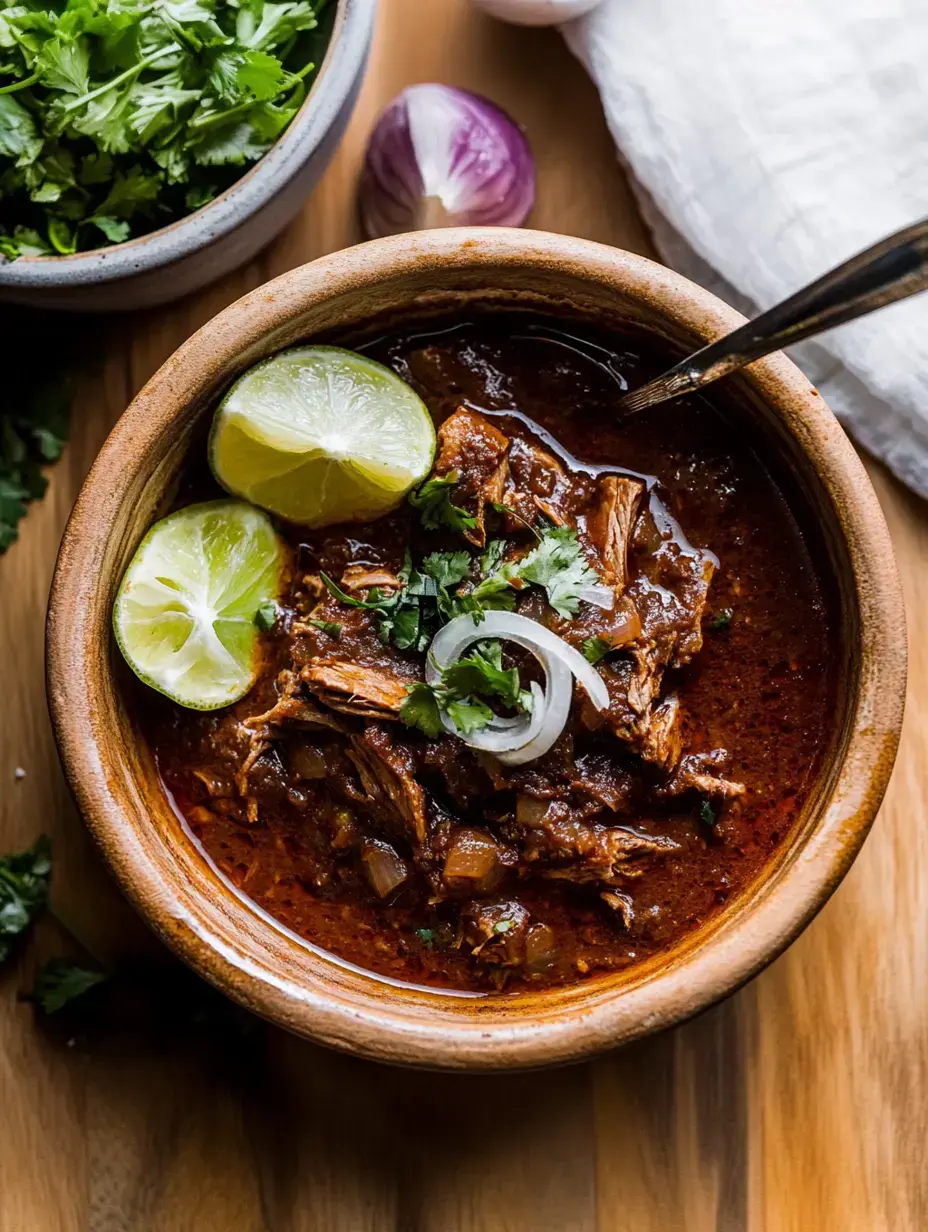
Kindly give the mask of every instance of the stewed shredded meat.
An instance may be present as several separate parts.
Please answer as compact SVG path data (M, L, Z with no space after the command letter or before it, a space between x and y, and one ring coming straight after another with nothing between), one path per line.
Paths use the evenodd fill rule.
M293 533L293 586L282 602L284 616L265 640L266 661L255 689L235 707L210 715L172 715L155 740L162 771L184 814L222 870L283 922L346 957L398 977L481 989L562 981L634 962L678 936L724 902L757 864L752 826L759 824L769 851L802 799L807 780L796 773L767 801L785 759L821 745L810 702L826 696L825 678L810 649L828 623L771 531L764 550L778 558L797 612L817 612L817 622L784 616L781 635L766 608L744 608L775 649L751 659L751 631L743 624L730 636L715 596L719 560L705 543L736 556L728 524L737 514L719 480L693 544L684 532L693 482L679 463L670 486L600 459L620 458L626 442L610 425L597 429L596 466L578 464L560 444L584 453L591 421L581 395L561 434L564 406L552 400L542 432L524 418L555 398L574 362L560 353L511 387L486 347L479 364L465 344L439 340L399 352L389 361L421 391L436 415L439 446L431 478L451 480L449 500L473 524L425 530L415 509L405 506L372 524ZM510 598L515 611L550 630L592 661L609 695L601 712L576 684L569 719L552 749L534 761L511 767L444 730L429 736L408 726L402 713L411 687L423 681L428 646L389 635L390 604L409 584L409 564L430 552L466 554L460 594L466 597L484 576L483 551L497 543L498 562L518 566L552 528L571 534L590 575L613 594L610 608L581 601L571 619L554 609L541 584L516 584ZM755 730L772 707L779 727L746 755L739 735L748 706ZM504 668L518 667L525 684L538 676L532 657L504 642ZM745 594L727 562L725 607ZM656 436L650 453L638 448L629 465L660 458L665 442ZM609 423L602 394L589 395L600 425ZM518 416L511 411L519 389L530 390ZM777 533L787 544L792 525L781 520Z

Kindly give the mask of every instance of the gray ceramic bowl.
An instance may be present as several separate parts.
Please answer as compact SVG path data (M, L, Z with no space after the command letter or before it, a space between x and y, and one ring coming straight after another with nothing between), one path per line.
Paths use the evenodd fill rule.
M322 68L303 106L287 130L267 154L223 194L198 211L162 229L126 243L69 256L19 258L13 262L0 262L0 300L34 306L85 312L136 309L164 303L194 291L248 261L295 216L330 161L347 124L362 80L371 38L376 0L338 0L333 30Z

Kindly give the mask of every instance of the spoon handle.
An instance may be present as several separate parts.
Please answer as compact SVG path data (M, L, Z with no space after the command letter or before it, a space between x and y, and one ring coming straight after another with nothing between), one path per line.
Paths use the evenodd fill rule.
M928 219L924 219L863 251L748 323L687 357L664 374L620 399L619 410L629 414L699 389L761 357L917 293L928 288Z

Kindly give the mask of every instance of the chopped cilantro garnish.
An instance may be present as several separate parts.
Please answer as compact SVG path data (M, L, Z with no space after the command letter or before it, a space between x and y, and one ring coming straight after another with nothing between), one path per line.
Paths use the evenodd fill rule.
M440 710L436 691L423 681L407 686L407 695L399 712L401 720L409 726L417 728L430 738L437 738L443 731L440 715Z
M508 932L513 926L513 922L510 918L505 920L497 921L493 926L493 934L502 934Z
M460 584L468 573L472 558L467 551L441 553L434 552L425 557L420 566L422 573L433 579L439 588L448 588Z
M473 694L498 697L504 704L530 712L532 703L531 693L521 688L518 668L502 669L502 646L497 640L489 640L478 644L468 656L461 658L443 672L442 684L457 697L466 697Z
M22 936L47 905L51 870L51 850L48 838L42 835L31 848L20 852L0 855L0 964L10 956L16 939ZM90 988L107 978L103 973L89 970L64 959L53 958L36 972L33 990L26 999L33 1000L47 1013L55 1012Z
M532 711L532 694L521 687L517 668L506 669L502 668L502 649L498 641L480 642L471 654L455 662L442 673L441 682L433 686L419 683L407 687L408 695L400 711L400 718L409 725L417 727L428 735L437 736L441 730L440 713L445 711L461 734L467 735L488 725L495 715L484 699L498 700L504 705L526 712Z
M730 627L733 617L733 611L730 609L722 609L708 624L708 628L712 631L723 631Z
M423 528L433 530L445 527L460 532L474 528L477 524L476 518L459 506L453 504L451 498L453 490L460 480L457 471L450 471L447 475L426 480L420 487L409 494L409 503L419 511Z
M485 579L498 571L501 565L508 545L506 540L497 538L489 541L480 561L481 577Z
M599 583L600 579L587 560L574 530L568 527L550 529L543 534L541 542L515 565L517 575L521 580L545 587L550 605L562 618L569 619L578 611L581 590L587 586Z
M583 654L589 663L595 665L607 655L614 648L613 644L610 640L597 636L593 636L585 640L583 647Z
M479 624L487 610L514 610L518 590L531 583L544 587L553 608L566 620L576 613L583 588L598 581L598 576L588 563L574 531L566 527L547 530L536 547L519 560L502 565L506 547L505 540L492 540L480 561L483 578L468 590L467 578L475 558L467 551L429 553L415 570L409 557L398 575L402 586L389 594L372 587L365 600L348 593L323 572L320 576L327 589L340 603L371 612L378 621L381 640L402 650L426 650L440 624L467 613Z
M699 818L702 823L711 828L717 824L718 818L717 812L708 799L703 799L700 804L699 813Z
M415 930L417 938L426 945L430 946L434 944L436 940L436 931L431 928L420 928Z
M336 640L340 639L343 626L339 623L320 619L316 619L310 618L308 623Z
M475 731L486 727L493 719L494 713L487 704L479 699L471 697L463 700L451 700L447 702L445 708L456 729L463 735L468 735Z
M275 601L271 600L259 606L255 614L254 621L255 625L262 631L269 631L273 629L277 622L279 614L279 608Z

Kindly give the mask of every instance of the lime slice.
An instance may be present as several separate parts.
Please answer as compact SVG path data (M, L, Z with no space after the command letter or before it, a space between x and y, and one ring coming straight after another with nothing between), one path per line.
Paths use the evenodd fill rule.
M122 580L114 606L113 621L116 640L130 667L143 681L184 706L204 710L225 706L243 696L255 681L258 631L254 621L258 608L278 597L285 552L268 516L243 502L222 500L188 506L154 524L140 544Z
M336 347L316 346L289 349L250 369L237 381L216 413L210 439L210 462L217 479L227 490L298 524L315 527L346 521L370 520L396 507L407 492L430 472L435 449L435 430L426 406L410 387L387 368L363 356Z

